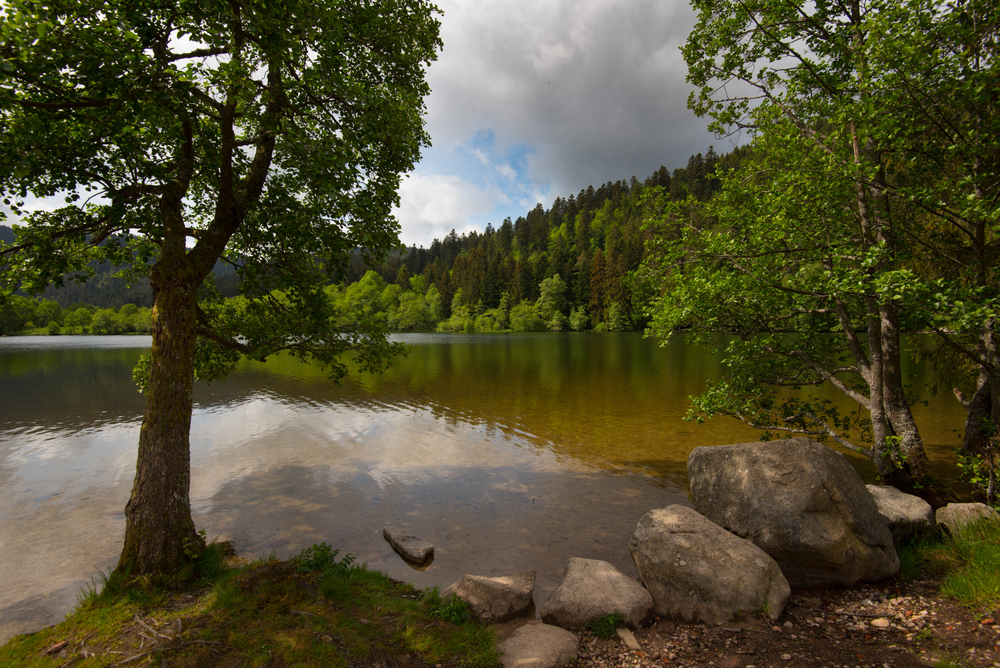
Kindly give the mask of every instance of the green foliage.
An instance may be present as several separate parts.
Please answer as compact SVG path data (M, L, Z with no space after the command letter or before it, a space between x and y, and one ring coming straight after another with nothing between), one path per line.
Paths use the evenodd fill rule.
M626 618L620 612L617 612L592 620L588 623L587 628L590 632L599 637L607 639L615 636L617 628L624 626L626 622Z
M182 552L191 560L197 560L201 555L196 546L192 545L189 538L186 535L182 540ZM206 534L206 530L202 529L197 532L201 538L201 542L205 542Z
M292 560L297 566L299 572L305 573L314 572L338 574L342 576L347 574L355 560L353 556L349 554L338 561L336 558L339 553L324 542L321 542L303 550L299 555L294 556Z
M510 317L511 327L514 331L523 332L545 331L546 327L546 323L541 318L535 305L526 302L522 302L511 309Z
M1000 606L1000 523L989 518L965 525L932 552L936 558L946 560L950 566L942 586L942 593L954 598L974 611L989 612Z
M987 504L995 506L997 502L998 468L998 452L1000 452L1000 427L988 420L984 420L979 426L980 432L985 435L984 446L980 452L968 452L963 447L955 450L958 465L962 472L962 477L965 482L971 485ZM966 424L967 429L973 426Z
M619 302L615 300L612 304L608 313L607 326L610 331L629 331L632 327L631 319L625 307Z
M562 331L567 326L567 319L564 313L567 309L567 301L565 296L566 284L557 272L555 275L542 281L539 286L540 296L536 303L537 316L545 323L546 328L552 331Z
M462 624L469 620L470 610L468 603L455 594L453 594L446 599L439 599L437 603L431 606L431 612L436 616L455 624Z
M729 415L771 432L830 437L873 458L884 479L903 472L912 479L926 475L929 467L898 370L901 328L929 327L963 354L976 370L996 369L994 350L974 342L992 339L998 304L996 261L990 261L1000 206L984 194L995 188L1000 122L980 84L997 77L998 60L971 55L995 52L996 15L982 2L947 8L931 1L876 2L853 8L840 4L791 5L769 0L750 6L735 0L695 0L698 22L683 50L695 91L688 103L718 133L752 129L751 153L740 172L716 171L721 190L711 200L691 188L685 202L664 193L646 198L647 260L641 271L661 288L647 309L650 332L664 339L682 327L723 356L732 374L695 400L696 416ZM868 411L856 419L829 411L829 405L797 391L828 382ZM859 432L873 441L875 448L854 442Z
M900 561L899 576L908 581L916 580L922 573L928 562L924 555L932 546L937 545L937 541L932 541L924 539L895 545L895 549Z
M572 330L577 332L586 330L589 325L589 317L586 310L586 307L581 306L571 310L569 319L569 323Z

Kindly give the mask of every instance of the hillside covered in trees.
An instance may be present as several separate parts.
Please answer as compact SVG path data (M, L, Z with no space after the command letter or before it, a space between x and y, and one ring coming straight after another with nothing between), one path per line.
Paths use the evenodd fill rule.
M438 328L450 331L543 330L606 328L614 330L634 329L643 323L642 308L652 289L637 272L644 253L645 199L654 187L678 202L691 196L706 201L719 187L718 174L737 167L749 153L743 147L719 156L711 146L706 153L691 156L686 166L672 171L663 166L641 182L635 177L584 189L577 194L557 198L547 211L541 204L514 221L507 219L495 227L489 223L484 231L458 235L453 231L443 239L393 255L373 271L356 258L346 287L340 291L345 311L366 308L386 312L390 329L407 330Z
M507 219L495 227L489 223L484 231L435 239L428 248L416 247L394 253L379 267L368 266L357 252L342 283L328 288L346 323L360 313L377 314L392 331L441 330L450 331L633 329L643 324L642 305L649 299L651 288L637 273L644 251L644 200L654 187L677 202L691 197L706 201L719 187L719 173L736 167L749 153L744 147L720 156L710 146L705 154L691 155L686 166L669 171L664 165L642 182L635 177L588 188L566 198L558 197L547 211L541 204L514 221ZM111 314L130 303L145 311L152 305L152 294L146 277L131 283L116 275L118 268L106 263L91 266L94 275L83 283L66 276L62 286L50 286L30 305L25 295L0 310L0 334L46 326L52 319L35 317L39 305L48 300L73 313L85 306ZM241 291L236 266L219 262L213 275L217 290L223 297L234 297ZM17 240L11 227L0 226L0 242L12 244ZM143 331L143 327L102 328L102 332ZM56 310L48 305L43 313Z

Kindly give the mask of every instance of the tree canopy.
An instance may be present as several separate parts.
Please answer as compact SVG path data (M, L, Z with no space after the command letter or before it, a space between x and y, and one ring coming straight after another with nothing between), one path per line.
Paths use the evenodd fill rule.
M901 330L929 327L996 384L996 294L997 156L997 14L979 0L950 4L929 0L828 3L695 0L699 21L683 50L696 91L688 102L719 134L744 133L753 139L751 157L741 173L723 174L721 194L706 205L693 199L681 205L661 201L646 226L654 235L647 264L665 288L650 312L653 331L664 338L681 326L713 340L734 371L729 379L711 388L694 403L697 415L727 414L770 430L830 436L871 455L884 479L918 487L930 473L900 370ZM830 383L859 404L859 414L839 415L825 402L782 391Z
M394 351L381 329L338 321L323 288L347 269L348 254L356 249L373 262L397 244L398 225L391 215L401 174L411 169L429 139L423 128L425 70L440 46L434 5L418 0L316 2L227 0L106 2L14 0L0 10L0 194L14 213L25 214L14 244L2 250L4 295L18 288L34 293L67 276L85 281L94 260L125 266L125 276L148 274L153 293L152 350L147 369L138 374L149 395L140 437L135 485L126 512L126 537L118 571L139 574L177 571L200 541L189 514L189 440L192 379L221 377L244 355L261 359L282 349L320 361L336 379L345 372L338 356L350 349L369 370L381 368ZM243 299L223 302L206 279L220 258L236 267ZM66 205L56 210L26 212L26 198L64 196Z

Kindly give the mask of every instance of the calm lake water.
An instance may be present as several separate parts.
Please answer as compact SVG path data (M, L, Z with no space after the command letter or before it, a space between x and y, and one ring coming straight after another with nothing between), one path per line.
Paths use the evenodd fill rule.
M756 440L759 434L733 420L718 419L701 426L682 421L691 396L720 374L717 361L678 339L664 349L636 334L415 335L398 336L413 347L409 355L384 376L350 375L341 386L332 385L316 369L286 357L242 365L227 381L197 386L191 438L192 470L191 502L196 524L214 538L233 540L241 555L255 557L274 551L283 558L321 540L418 587L449 584L465 573L496 575L532 568L537 572L536 604L560 582L567 557L601 558L635 575L626 544L640 516L650 509L686 501L686 458L693 447ZM73 609L76 591L116 562L124 529L123 509L131 489L143 401L131 381L131 368L150 344L149 337L88 337L0 338L0 640L53 623ZM951 450L958 442L964 414L951 395L934 398L916 414L933 461L946 478L952 476ZM406 565L381 537L384 524L400 525L436 545L434 562L421 572ZM865 478L874 478L871 467L851 456Z

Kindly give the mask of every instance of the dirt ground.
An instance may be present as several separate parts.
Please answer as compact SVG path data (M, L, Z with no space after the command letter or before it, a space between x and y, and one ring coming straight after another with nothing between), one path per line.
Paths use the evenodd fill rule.
M621 638L602 639L586 632L580 634L579 657L571 668L695 668L767 668L804 666L828 668L888 668L916 666L967 667L1000 667L1000 610L977 616L955 602L941 596L939 580L891 581L843 589L795 590L780 618L772 621L755 615L721 626L693 625L657 619L652 625L631 632L640 649L629 649ZM204 615L174 620L172 624L144 620L138 616L119 633L117 651L87 645L88 639L68 638L43 653L69 659L63 666L94 656L115 655L118 664L143 665L167 649L178 650L198 642L206 662L171 659L169 665L245 665L246 658L234 653L232 662L219 662L224 643L187 638L190 633L197 631ZM174 597L164 610L198 608L199 592ZM540 621L524 619L495 627L498 641L503 641L519 626ZM382 663L383 667L421 664L395 658Z
M721 626L692 625L658 620L650 626L633 632L641 651L629 650L619 637L607 641L586 633L581 636L580 655L575 667L684 667L751 668L807 666L838 668L890 668L912 666L1000 666L1000 625L993 620L997 613L976 618L967 609L939 595L940 582L925 580L861 585L847 589L795 590L781 617L770 623L759 617Z

